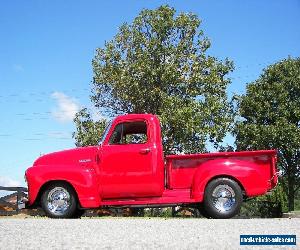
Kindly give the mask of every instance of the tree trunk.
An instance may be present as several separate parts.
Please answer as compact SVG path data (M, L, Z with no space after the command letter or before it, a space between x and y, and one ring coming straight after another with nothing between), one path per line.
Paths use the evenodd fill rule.
M294 176L288 176L288 210L290 211L294 211L294 206L295 190L295 183Z

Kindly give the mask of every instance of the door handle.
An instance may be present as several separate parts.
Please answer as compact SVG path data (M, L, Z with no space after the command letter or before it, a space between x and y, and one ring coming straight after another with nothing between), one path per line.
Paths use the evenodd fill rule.
M140 150L140 154L147 154L151 151L150 148L145 148Z

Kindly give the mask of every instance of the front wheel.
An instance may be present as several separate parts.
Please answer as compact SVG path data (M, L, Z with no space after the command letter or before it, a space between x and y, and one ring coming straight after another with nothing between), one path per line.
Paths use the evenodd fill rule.
M72 188L68 185L64 183L53 183L49 185L43 193L41 199L41 203L42 207L47 215L52 218L71 218L76 215L77 207L77 201L75 193Z
M205 190L203 207L208 217L222 219L230 218L236 215L239 211L243 200L242 191L238 183L231 179L227 178L217 178L219 179L212 180L207 186Z

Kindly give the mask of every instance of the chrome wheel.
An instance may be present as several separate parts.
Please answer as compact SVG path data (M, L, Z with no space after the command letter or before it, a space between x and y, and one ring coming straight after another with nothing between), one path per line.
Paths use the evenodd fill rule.
M236 197L234 190L228 185L227 185L223 184L225 185L220 185L216 186L212 193L212 203L213 205L218 211L223 212L228 211L232 209L236 202L235 195Z
M57 216L59 216L64 215L71 205L71 201L70 194L65 188L61 187L56 187L49 191L47 198L47 206L50 212Z
M237 182L229 178L221 177L210 181L206 187L204 196L203 207L202 209L204 213L202 214L206 217L211 218L222 219L231 218L236 215L239 211L243 200L242 190Z

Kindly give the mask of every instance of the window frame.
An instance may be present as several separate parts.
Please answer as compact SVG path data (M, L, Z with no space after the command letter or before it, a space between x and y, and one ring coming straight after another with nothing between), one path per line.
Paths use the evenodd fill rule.
M148 144L150 140L149 131L149 125L147 120L143 119L138 119L140 120L122 121L121 121L115 124L113 129L109 136L109 138L107 140L107 145L113 146L118 145L116 146L125 145L143 145ZM130 123L138 123L136 122L141 122L145 123L146 127L146 141L142 143L110 143L110 141L117 127L118 126L122 124L121 140L123 137L124 126L123 124Z

